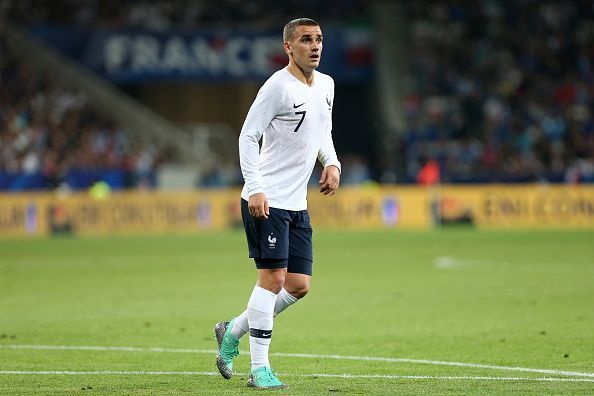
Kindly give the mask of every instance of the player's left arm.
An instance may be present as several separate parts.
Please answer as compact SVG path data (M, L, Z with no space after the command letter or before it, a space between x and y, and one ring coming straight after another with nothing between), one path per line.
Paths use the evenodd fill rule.
M330 101L328 104L330 108L329 111L330 113L328 122L322 138L322 142L318 154L318 159L324 167L319 183L320 183L320 192L326 195L335 195L340 183L341 165L337 157L332 138L332 108L334 92L334 86L332 81L332 88Z

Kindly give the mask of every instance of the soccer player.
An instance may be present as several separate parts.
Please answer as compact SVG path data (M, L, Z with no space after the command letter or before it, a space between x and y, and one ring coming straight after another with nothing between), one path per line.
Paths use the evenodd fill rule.
M268 352L272 336L273 318L308 293L312 271L312 232L306 202L307 186L317 158L324 167L319 181L321 194L334 195L339 186L341 166L333 146L331 114L334 97L334 83L331 77L317 71L323 49L323 37L319 24L311 19L301 18L286 23L283 32L284 49L289 59L288 66L274 73L260 89L248 113L239 138L240 165L245 182L241 195L241 209L249 250L249 257L254 259L258 273L258 280L251 294L245 311L230 321L218 323L214 329L219 348L216 360L217 367L224 378L231 379L233 358L239 354L239 339L249 331L251 371L247 386L264 389L287 388L285 384L278 379L270 367ZM260 150L259 143L261 137L263 142Z

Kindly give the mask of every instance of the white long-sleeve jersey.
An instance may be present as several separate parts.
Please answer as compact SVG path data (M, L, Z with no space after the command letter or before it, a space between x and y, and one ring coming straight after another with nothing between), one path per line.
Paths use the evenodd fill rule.
M246 200L253 194L264 192L270 207L295 211L307 209L307 185L310 178L317 158L324 166L335 165L340 169L331 134L332 126L331 116L334 97L334 80L329 76L314 70L314 82L311 87L300 81L285 68L273 74L260 89L248 113L239 138L240 164L245 183L240 197ZM258 142L263 135L261 151Z

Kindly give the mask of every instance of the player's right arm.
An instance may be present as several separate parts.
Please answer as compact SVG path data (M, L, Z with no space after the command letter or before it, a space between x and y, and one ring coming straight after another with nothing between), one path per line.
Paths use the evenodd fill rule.
M269 80L260 89L247 115L239 137L239 150L241 171L244 178L246 187L249 197L248 204L248 208L251 215L258 218L267 218L269 212L267 199L264 193L262 178L259 167L259 141L272 120L276 116L280 109L281 101L281 92Z
M251 216L258 218L268 218L269 212L269 208L267 199L264 193L260 192L249 196L248 205L248 210Z

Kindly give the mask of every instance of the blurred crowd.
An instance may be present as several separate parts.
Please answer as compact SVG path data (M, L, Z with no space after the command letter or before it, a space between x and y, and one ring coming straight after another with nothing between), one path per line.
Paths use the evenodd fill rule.
M211 26L220 25L227 28L236 24L259 25L265 27L277 26L287 19L308 15L321 20L355 23L366 15L366 0L327 0L322 2L315 0L286 0L282 1L270 0L247 1L239 0L98 0L62 0L57 2L50 0L0 0L0 10L4 8L8 18L23 24L52 23L83 26L99 26L144 28L153 30L184 29L195 29L205 25Z
M132 140L127 132L89 106L85 93L67 90L57 84L48 76L38 76L24 63L16 60L7 53L2 43L0 33L0 189L14 190L52 188L65 184L72 188L86 188L98 180L107 180L114 188L150 187L154 182L154 169L160 159L156 149Z
M9 56L2 44L2 21L8 21L22 25L47 24L62 24L71 26L141 28L153 30L210 28L217 26L231 27L244 24L254 27L266 27L275 26L287 19L307 14L323 19L354 23L365 14L365 0L332 0L324 3L308 0L288 0L280 3L272 0L249 2L234 0L211 1L207 0L153 0L149 1L127 0L66 0L57 2L48 0L0 0L0 190L15 190L49 188L61 186L77 189L90 187L97 181L106 181L114 188L154 187L156 172L160 164L172 156L167 148L150 147L137 141L126 131L87 104L85 93L63 89L48 76L38 76L25 64ZM197 182L201 187L217 187L240 184L242 181L238 163L227 162L204 171Z
M594 2L587 1L521 0L484 0L471 4L461 1L419 1L402 3L412 27L411 73L408 77L413 87L405 100L406 129L399 148L400 171L408 181L414 181L425 164L433 161L440 165L442 182L594 182Z
M405 77L409 87L404 104L405 130L400 132L395 163L375 172L374 159L342 153L344 184L359 184L375 178L383 182L415 182L426 180L448 183L481 182L594 182L594 3L589 0L562 1L550 0L482 0L470 3L459 0L420 0L401 3L410 32L409 49L410 74ZM291 17L310 15L323 21L357 22L370 20L366 0L334 0L323 2L308 0L273 1L207 0L149 1L79 0L0 0L0 189L24 189L33 184L51 188L65 182L76 188L87 186L97 179L109 180L115 187L130 188L155 185L155 169L172 154L165 149L147 146L136 141L123 129L89 106L84 93L64 90L48 77L35 75L26 65L10 57L2 46L1 33L2 19L23 24L54 23L82 26L134 27L158 30L226 26L248 23L252 26L275 26ZM237 163L206 170L201 181L202 186L220 186L241 183Z

